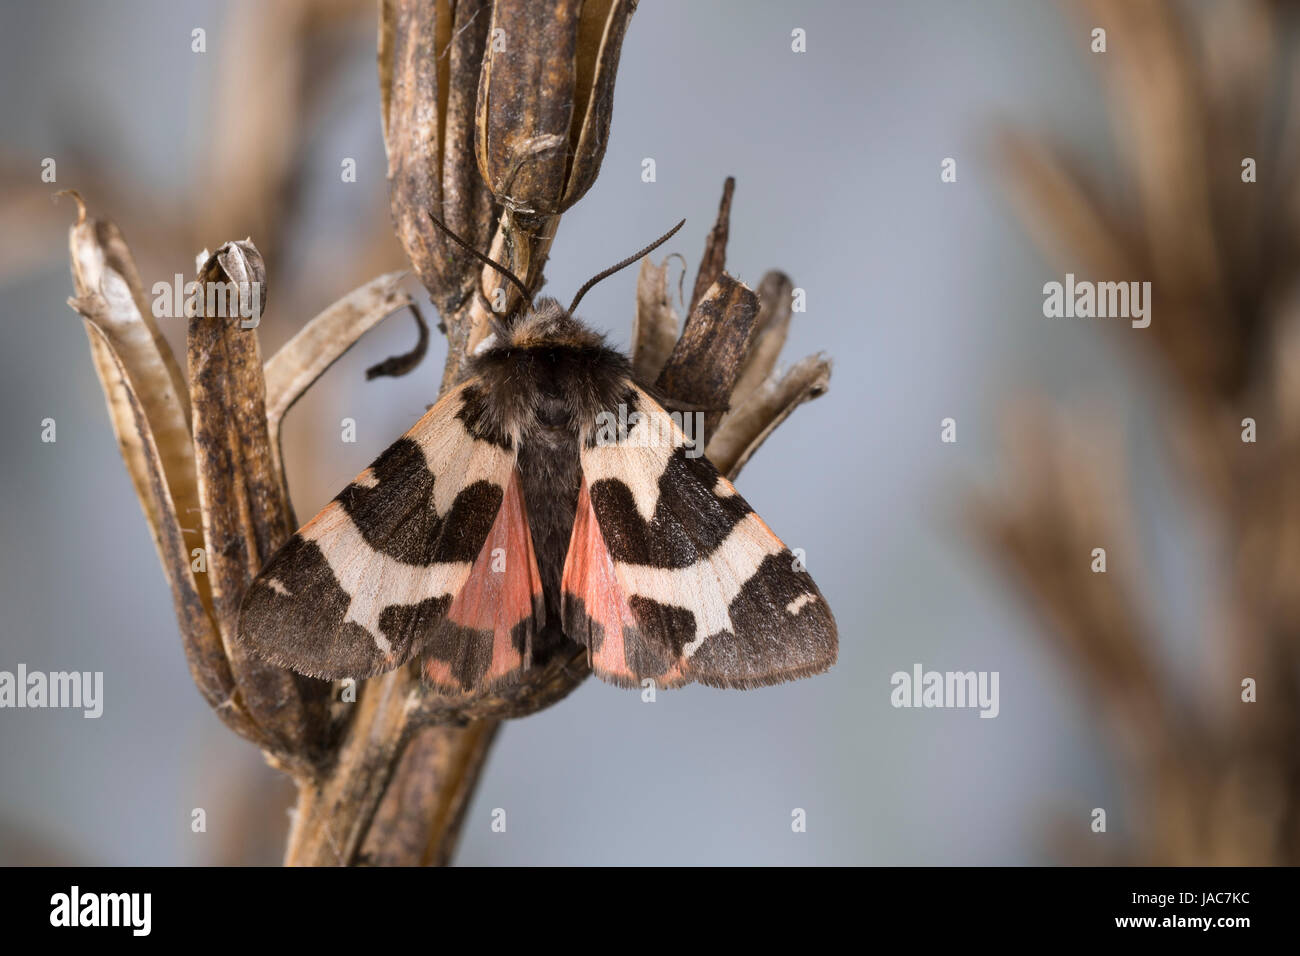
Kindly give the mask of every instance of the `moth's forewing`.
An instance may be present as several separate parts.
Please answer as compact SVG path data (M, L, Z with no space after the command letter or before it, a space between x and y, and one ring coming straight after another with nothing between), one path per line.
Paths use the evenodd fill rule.
M745 688L789 680L824 671L837 659L837 630L828 606L802 565L713 465L695 450L668 414L640 388L632 387L632 399L641 417L628 431L582 447L583 490L564 574L565 628L570 637L591 649L593 669L602 678L624 686L652 677L660 687L695 681L712 685Z
M241 608L240 638L258 654L282 666L319 678L367 677L395 668L427 647L468 578L495 522L513 473L516 452L506 444L485 439L473 431L474 414L482 398L473 379L446 395L295 535L271 559L251 585Z

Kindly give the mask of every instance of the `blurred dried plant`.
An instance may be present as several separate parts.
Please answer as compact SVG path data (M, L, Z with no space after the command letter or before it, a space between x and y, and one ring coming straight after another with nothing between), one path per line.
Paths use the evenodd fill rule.
M1011 194L1030 229L1065 267L1109 280L1151 280L1155 311L1149 329L1124 332L1124 343L1136 342L1167 392L1164 427L1176 462L1211 516L1222 583L1207 621L1214 648L1205 686L1184 686L1160 659L1152 605L1162 599L1141 577L1132 509L1123 484L1127 462L1099 423L1079 424L1079 412L1020 411L1009 431L1011 456L1004 491L980 495L973 513L984 542L1017 576L1049 621L1050 634L1096 702L1120 750L1132 803L1125 849L1099 851L1097 842L1071 841L1067 851L1076 858L1148 864L1294 864L1300 862L1300 487L1293 478L1300 461L1300 191L1294 176L1300 117L1289 102L1300 87L1289 10L1254 0L1194 9L1166 0L1093 0L1079 6L1080 22L1107 29L1109 51L1091 57L1106 81L1128 178L1123 198L1099 187L1066 158L1034 137L1007 131L999 139ZM1090 550L1105 544L1113 573L1091 573ZM1258 703L1241 700L1246 677L1258 684ZM1257 422L1258 442L1242 441L1246 418ZM1243 181L1245 159L1257 163L1258 182Z
M300 227L299 186L304 181L314 123L332 86L329 80L342 40L358 29L373 29L374 0L234 0L224 7L220 44L214 46L210 88L203 92L212 106L203 126L210 130L238 131L240 135L213 135L206 139L188 179L204 188L191 190L187 201L173 202L153 184L133 178L131 166L109 168L97 161L98 143L72 141L61 151L60 182L74 169L79 191L130 224L133 248L149 275L171 275L178 264L218 236L256 236L270 270L277 276L280 302L305 308L321 290L320 269L309 256L281 256L288 240ZM9 227L0 237L0 282L40 265L63 240L64 224L49 214L49 185L33 181L38 158L0 147L0 211ZM330 275L339 288L350 288L379 273L402 267L401 252L382 208L355 226L349 256L336 261Z
M89 218L78 196L79 216L70 234L76 309L83 317L121 448L170 581L190 670L204 697L227 725L263 749L271 763L293 776L299 796L285 861L294 865L447 863L500 719L526 715L561 699L589 674L584 651L569 659L537 662L519 686L485 697L428 692L410 666L364 683L348 703L343 686L303 678L248 656L234 637L240 600L253 575L296 526L279 449L283 414L367 329L412 302L395 272L368 281L315 317L265 362L256 331L205 306L188 322L187 367L183 373L153 320L131 252L111 221ZM560 215L590 187L599 169L608 135L618 55L635 0L384 0L379 13L379 71L393 223L407 255L440 313L450 347L441 387L456 381L468 350L484 336L500 277L448 243L428 222L431 209L474 244L508 265L536 290ZM733 475L796 406L826 391L830 365L820 357L808 357L784 374L775 371L791 317L791 281L772 271L754 292L723 272L733 184L729 179L680 339L663 266L644 260L637 290L634 365L669 395L721 410L707 452L722 472ZM242 239L200 256L198 280L266 290L270 269L254 242ZM413 354L383 365L390 374L408 372L423 353L423 338ZM281 170L284 149L266 143L264 163ZM190 514L200 515L199 529L182 527ZM227 235L249 231L232 217ZM198 547L207 555L205 569L193 561Z

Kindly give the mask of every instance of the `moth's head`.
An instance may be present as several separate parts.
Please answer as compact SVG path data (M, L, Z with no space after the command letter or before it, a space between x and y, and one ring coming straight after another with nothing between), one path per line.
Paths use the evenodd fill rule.
M473 369L479 374L529 383L546 394L576 389L588 392L593 391L592 378L608 375L620 377L627 375L627 360L622 354L607 345L603 336L577 319L554 299L543 298L506 321L494 321L492 332L477 345L472 356Z
M603 336L581 323L552 299L540 299L509 324L496 323L496 329L481 342L472 356L470 371L483 380L498 427L517 441L539 428L584 432L599 412L616 406L626 390L631 371L627 358L605 344Z
M482 354L492 349L502 348L514 351L523 350L543 351L560 348L582 350L594 349L603 346L603 338L575 318L554 299L542 298L533 305L522 310L506 323L497 323L495 329L476 349L476 354Z

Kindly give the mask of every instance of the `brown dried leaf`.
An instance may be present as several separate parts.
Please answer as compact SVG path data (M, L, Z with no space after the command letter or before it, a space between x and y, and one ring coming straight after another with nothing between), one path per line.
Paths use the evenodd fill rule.
M399 287L407 272L399 271L382 275L347 294L314 317L267 361L265 369L267 416L275 433L288 410L318 378L368 331L388 316L413 304L412 297Z
M111 416L120 439L126 427L132 430L132 445L139 451L129 454L124 447L124 456L137 457L146 481L143 488L137 488L147 514L160 516L157 524L150 523L163 568L171 588L184 649L191 676L205 700L234 731L259 744L264 740L234 696L235 685L221 640L192 573L191 548L171 506L171 493L144 409L126 369L100 325L88 320L86 324L95 366L108 397Z
M821 396L828 390L831 371L830 361L820 356L807 356L782 376L773 375L759 388L753 391L727 415L708 443L706 455L722 473L733 479L767 438L798 406Z
M712 434L725 412L747 356L755 330L759 309L757 295L725 272L709 289L688 317L684 329L656 383L661 390L682 401L707 409L704 420L705 434Z
M191 548L203 546L193 445L188 422L189 396L180 385L180 372L149 311L143 309L144 295L128 246L112 222L87 219L82 201L74 192L80 215L70 234L70 251L77 297L69 302L85 319L94 365L105 391L110 417L129 473L145 513L165 573L171 587L186 656L194 681L205 699L234 731L260 744L264 739L233 695L235 684L212 614L208 575L196 576L191 567ZM182 521L194 523L192 540L187 543Z
M176 494L185 495L185 485L194 485L189 422L189 402L180 368L163 338L146 300L134 260L122 235L113 222L87 218L84 204L75 191L72 195L78 205L78 219L70 231L70 252L74 284L78 298L92 302L95 320L121 359L142 402ZM194 502L178 502L182 510Z
M275 470L281 481L281 497L288 502L287 488L284 484L280 447L280 433L284 415L311 385L370 329L392 313L412 305L412 298L398 286L407 273L403 271L382 275L351 292L328 307L311 320L268 360L265 367L266 408L271 451Z
M731 404L739 409L752 394L768 382L786 341L792 312L793 283L785 273L773 270L765 274L757 290L759 313L751 348L732 396Z
M679 318L672 304L667 279L667 260L656 266L647 255L642 261L637 284L637 299L633 330L632 360L634 377L641 382L653 382L662 370L678 338Z
M694 312L707 291L724 272L726 256L726 247L729 236L729 220L735 185L735 177L727 177L724 183L723 193L715 223L708 236L695 282L689 312Z

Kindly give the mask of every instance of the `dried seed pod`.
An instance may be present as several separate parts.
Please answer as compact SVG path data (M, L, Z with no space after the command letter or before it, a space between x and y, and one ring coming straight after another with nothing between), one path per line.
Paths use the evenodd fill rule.
M329 685L300 677L252 657L237 640L239 606L247 585L265 561L293 533L293 521L272 450L265 400L265 382L256 326L266 300L264 259L250 240L226 243L202 263L197 278L203 303L188 322L187 358L200 515L207 549L207 575L211 588L213 614L243 704L265 736L268 753L293 773L307 772L304 755L314 753L324 726L324 707Z
M427 214L431 209L476 248L485 249L491 244L495 220L493 197L477 174L472 154L475 100L490 18L490 0L383 0L380 11L379 70L383 128L390 186L390 203L396 232L410 260L441 313L450 314L464 299L479 266L432 225Z
M476 125L476 153L480 173L497 201L526 223L556 216L571 206L594 184L608 140L615 77L623 36L636 4L633 0L556 0L548 5L529 0L498 0L494 9L478 90Z

